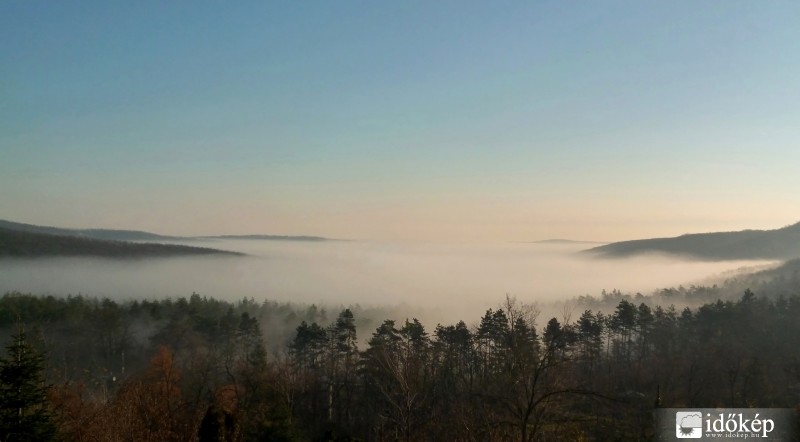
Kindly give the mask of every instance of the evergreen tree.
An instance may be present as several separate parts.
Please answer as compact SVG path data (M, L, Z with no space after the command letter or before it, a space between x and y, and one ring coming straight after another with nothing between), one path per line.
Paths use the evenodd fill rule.
M19 332L13 336L11 343L6 347L7 353L6 358L0 358L0 441L44 441L53 440L55 436L55 429L48 406L47 392L48 388L43 377L43 356L34 349L27 341L24 331L20 328Z

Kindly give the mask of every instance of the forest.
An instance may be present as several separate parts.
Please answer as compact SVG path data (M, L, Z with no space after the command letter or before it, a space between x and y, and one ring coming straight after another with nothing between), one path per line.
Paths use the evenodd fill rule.
M748 289L736 299L706 303L696 308L653 305L624 294L610 311L564 311L561 317L540 318L537 308L510 297L472 321L428 326L415 319L364 322L355 315L377 313L347 307L334 314L321 308L247 299L231 303L195 294L175 299L116 301L79 296L59 297L9 293L0 298L0 326L8 344L0 359L0 440L131 441L176 441L325 440L329 441L516 440L649 440L654 437L652 415L654 407L797 407L800 398L800 295L760 296Z

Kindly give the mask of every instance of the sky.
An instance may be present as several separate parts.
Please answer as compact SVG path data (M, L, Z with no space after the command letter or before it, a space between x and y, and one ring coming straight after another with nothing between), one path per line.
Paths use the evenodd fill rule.
M136 229L166 234L301 234L372 240L523 241L557 238L606 241L747 228L777 228L800 221L800 51L800 1L620 1L586 2L541 1L255 2L59 2L6 0L0 3L0 218L42 225Z

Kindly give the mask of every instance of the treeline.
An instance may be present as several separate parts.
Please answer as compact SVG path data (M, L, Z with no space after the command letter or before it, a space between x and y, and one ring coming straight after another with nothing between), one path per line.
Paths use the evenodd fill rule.
M46 397L9 404L6 396L0 399L0 439L9 440L9 428L40 428L34 425L13 427L18 415L42 415L43 406L57 438L73 441L134 440L204 441L283 440L522 440L646 440L653 437L652 407L796 407L800 399L800 296L762 298L748 290L737 301L718 301L693 309L666 308L623 300L609 313L591 311L538 321L536 310L508 297L500 308L488 310L472 327L463 321L427 328L415 319L401 321L386 320L363 332L352 309L344 309L334 316L310 306L301 317L287 305L247 301L234 304L195 295L177 300L137 301L122 304L79 297L59 298L14 294L0 298L0 324L14 337L0 363L0 387L9 392L18 386L2 373L20 352L20 323L25 325L25 342L31 353L45 355L40 365L29 364L25 370L39 372L47 381ZM272 321L291 316L301 324L271 353L263 331Z

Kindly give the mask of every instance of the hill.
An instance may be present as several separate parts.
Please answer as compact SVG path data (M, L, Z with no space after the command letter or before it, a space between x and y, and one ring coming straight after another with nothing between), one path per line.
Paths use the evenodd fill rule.
M800 222L783 228L771 230L746 230L734 232L726 232L687 234L678 237L646 239L618 242L596 247L585 251L601 257L625 257L653 253L660 253L712 260L761 259L775 259L786 260L800 257Z
M136 258L182 256L197 255L235 255L244 256L240 253L225 251L215 249L156 243L134 243L122 241L114 241L91 238L16 230L0 227L0 257L11 257L24 258L65 256L83 256L121 258Z
M22 232L37 233L43 233L51 235L70 236L85 238L99 239L109 241L156 241L160 242L173 241L189 241L207 239L240 239L274 241L334 241L329 238L324 238L320 236L313 236L301 235L297 236L283 235L220 235L198 236L171 236L137 230L95 229L66 229L61 227L39 226L32 224L27 224L4 220L0 220L0 229L5 229Z
M156 241L160 242L173 241L189 241L207 239L231 239L254 240L293 241L329 241L332 239L316 236L306 236L270 235L259 234L241 235L182 236L168 236L144 231L108 229L71 229L48 226L43 226L14 222L6 220L0 220L0 228L16 231L87 238L114 241Z
M0 227L9 230L34 233L91 238L103 240L124 241L155 241L178 240L186 240L191 238L176 237L174 236L166 236L148 232L132 230L94 229L71 229L20 223L4 220L0 220Z

